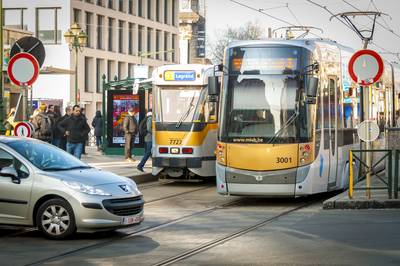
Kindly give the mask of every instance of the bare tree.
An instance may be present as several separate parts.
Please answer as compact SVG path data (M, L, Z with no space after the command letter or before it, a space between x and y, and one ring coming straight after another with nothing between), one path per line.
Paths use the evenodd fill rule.
M260 24L256 21L257 22L248 22L244 25L240 27L231 27L229 26L225 29L217 31L216 35L217 39L210 44L209 49L209 54L213 63L218 64L222 62L224 53L224 50L230 41L237 40L251 40L260 39L264 34L264 30Z

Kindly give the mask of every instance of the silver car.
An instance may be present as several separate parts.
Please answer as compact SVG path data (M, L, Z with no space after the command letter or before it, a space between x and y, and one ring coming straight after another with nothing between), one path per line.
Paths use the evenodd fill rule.
M143 197L133 180L93 168L82 162L66 152L51 145L34 139L10 137L0 137L0 224L32 226L42 231L47 238L58 239L67 237L76 232L87 232L105 230L112 230L122 227L137 225L143 221Z

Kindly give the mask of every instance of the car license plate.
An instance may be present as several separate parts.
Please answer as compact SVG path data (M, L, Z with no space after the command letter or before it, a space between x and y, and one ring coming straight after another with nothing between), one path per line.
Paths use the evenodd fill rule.
M129 217L124 217L122 223L122 224L126 225L138 223L142 220L142 217L140 216L131 216Z

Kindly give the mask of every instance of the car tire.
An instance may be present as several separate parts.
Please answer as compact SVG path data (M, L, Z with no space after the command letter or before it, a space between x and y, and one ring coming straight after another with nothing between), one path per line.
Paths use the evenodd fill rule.
M50 199L42 204L39 208L36 217L36 223L40 231L44 234L46 238L53 239L63 239L68 237L72 235L76 230L76 225L74 213L72 208L68 202L62 199Z

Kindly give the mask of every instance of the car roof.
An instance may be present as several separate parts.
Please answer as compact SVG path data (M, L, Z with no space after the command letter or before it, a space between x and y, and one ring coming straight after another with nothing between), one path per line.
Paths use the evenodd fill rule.
M39 140L31 138L24 137L10 136L0 136L0 143L7 144L13 142L32 142L36 142L36 143L40 142Z

